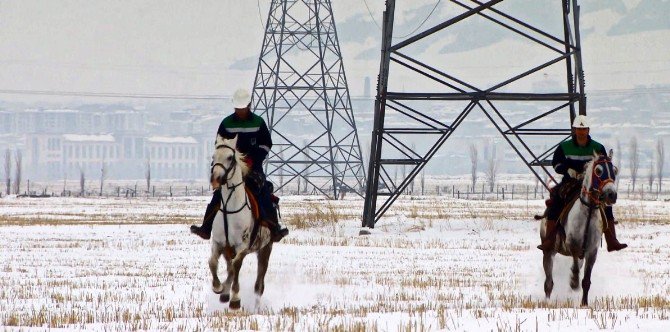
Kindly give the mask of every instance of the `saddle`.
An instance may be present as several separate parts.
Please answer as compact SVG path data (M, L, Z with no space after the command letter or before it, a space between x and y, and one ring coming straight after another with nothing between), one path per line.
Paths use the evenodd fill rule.
M575 193L573 193L568 202L563 208L561 212L557 221L557 228L558 232L557 234L558 238L557 240L562 243L566 240L566 234L565 229L567 222L567 218L570 211L580 198L580 192L578 191ZM601 227L604 231L608 228L608 224L606 221L606 217L604 209L602 206L598 206L598 212L601 216ZM580 258L584 258L581 255Z

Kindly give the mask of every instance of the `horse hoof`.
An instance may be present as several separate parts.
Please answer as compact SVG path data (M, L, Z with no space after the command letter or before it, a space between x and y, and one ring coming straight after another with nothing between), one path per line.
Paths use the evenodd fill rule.
M230 309L240 309L241 307L241 302L240 300L236 300L234 301L230 301L229 306Z
M225 303L229 301L230 299L230 295L228 294L221 294L219 300L221 301L219 302Z
M579 288L579 283L577 282L571 282L570 285L571 289L574 290L578 290Z

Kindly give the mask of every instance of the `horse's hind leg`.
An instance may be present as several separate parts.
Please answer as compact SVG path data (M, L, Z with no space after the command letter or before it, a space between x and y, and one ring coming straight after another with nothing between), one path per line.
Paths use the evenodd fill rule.
M573 264L571 270L572 274L571 275L570 285L571 289L576 290L578 289L579 285L579 281L580 267L579 260L577 256L573 256Z
M584 276L582 282L583 298L582 296L581 306L588 306L588 293L590 288L591 282L591 276L592 270L596 260L597 255L597 251L586 257L585 261Z
M239 295L240 286L239 285L239 273L241 269L244 257L247 254L243 253L239 253L232 261L231 265L233 273L232 279L231 294L229 306L230 309L239 309L241 306L241 301Z
M211 255L208 262L209 266L212 276L212 288L214 293L219 294L224 291L224 287L221 284L217 274L218 266L218 262L221 252L219 247L216 243L212 243L211 251Z
M545 251L543 258L543 265L545 273L545 279L544 288L546 299L550 298L553 288L554 283L553 282L553 274L552 276L553 268L553 259L554 253Z
M268 245L260 249L257 253L258 262L257 277L254 289L255 293L259 296L262 296L264 291L264 281L265 275L267 271L269 263L269 259L272 251L272 243L269 243Z

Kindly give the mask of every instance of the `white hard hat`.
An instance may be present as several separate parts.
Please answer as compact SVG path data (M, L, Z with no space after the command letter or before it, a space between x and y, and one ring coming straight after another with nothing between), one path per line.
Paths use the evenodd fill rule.
M245 108L249 105L251 101L251 96L247 89L239 88L241 89L236 90L232 98L233 107L238 109Z
M572 127L575 128L589 128L590 126L590 124L586 115L579 115L577 116L576 116L572 124Z

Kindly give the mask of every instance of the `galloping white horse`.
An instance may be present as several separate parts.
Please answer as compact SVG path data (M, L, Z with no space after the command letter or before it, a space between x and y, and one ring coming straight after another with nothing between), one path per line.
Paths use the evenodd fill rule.
M213 279L212 286L215 293L220 294L220 302L230 301L229 305L230 309L239 309L241 305L239 294L239 272L246 254L256 252L258 260L257 278L255 284L255 293L260 297L264 291L264 279L272 249L272 243L269 229L265 227L258 227L258 232L251 246L254 219L244 185L244 177L249 171L244 161L244 155L236 150L237 137L229 140L217 136L215 150L212 161L211 176L213 181L221 185L222 203L213 223L211 241L211 256L209 260L209 265ZM217 274L219 258L222 254L225 258L227 267L227 278L222 285Z
M553 251L544 251L543 264L546 277L544 287L546 298L550 297L554 285L552 276L553 258L557 252L563 255L573 257L572 274L570 283L571 289L576 290L579 286L578 280L581 266L586 260L582 282L582 298L581 305L585 307L588 303L588 293L591 283L591 273L596 260L597 252L606 223L603 210L604 206L616 203L617 194L614 182L616 177L617 169L613 166L610 157L594 154L593 159L586 164L580 197L573 205L569 211L565 225L565 241L557 241ZM546 233L546 219L543 219L540 231L541 237L543 241Z

